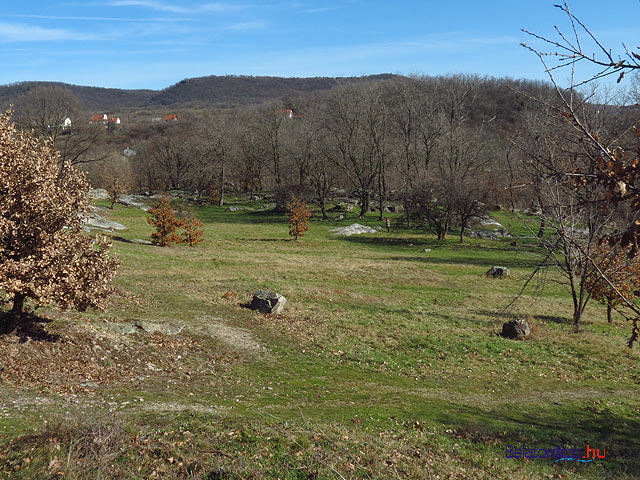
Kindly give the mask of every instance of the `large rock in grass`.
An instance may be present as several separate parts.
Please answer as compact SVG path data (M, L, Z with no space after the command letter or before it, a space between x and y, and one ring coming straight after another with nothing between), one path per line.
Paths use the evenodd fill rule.
M110 196L106 189L98 188L96 189L92 189L91 193L90 191L90 196L92 200L110 200Z
M116 201L120 204L127 206L132 206L140 209L144 211L148 211L150 209L141 201L142 197L138 195L124 195L118 197Z
M127 227L119 223L107 220L100 215L97 211L91 211L88 216L82 218L83 221L86 227L113 231L116 230L126 230Z
M501 335L506 338L513 339L520 339L525 337L529 335L531 331L530 326L526 320L520 319L516 319L503 324Z
M508 268L499 266L492 266L490 270L486 272L486 275L495 278L504 278L510 275L510 271Z
M276 293L260 290L255 293L250 304L250 308L264 313L275 314L280 314L283 310L287 300L284 296Z
M367 233L375 233L378 231L373 228L359 224L353 224L348 226L335 228L328 231L332 232L336 232L332 235L339 235L348 236Z

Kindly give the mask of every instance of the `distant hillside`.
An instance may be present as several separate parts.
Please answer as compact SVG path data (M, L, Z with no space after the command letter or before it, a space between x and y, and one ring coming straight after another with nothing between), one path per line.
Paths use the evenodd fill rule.
M360 77L323 77L301 78L267 77L237 76L211 76L186 79L156 94L149 102L153 105L170 105L201 104L225 106L255 104L271 99L301 95L320 90L327 90L341 84L354 82L389 79L397 76L390 74L375 75Z
M83 105L90 111L115 111L125 109L147 108L157 106L203 105L216 106L225 106L255 104L271 99L301 95L315 91L330 89L337 85L345 83L395 78L391 73L361 77L325 77L303 78L234 76L211 76L186 79L161 91L153 90L133 90L80 86L54 82L24 82L0 86L0 107L5 108L20 96L35 88L43 86L57 86L70 89Z
M158 94L158 91L150 90L130 90L107 88L80 86L56 82L36 82L23 82L0 86L0 107L5 109L20 96L37 87L50 86L56 86L70 89L87 110L94 111L111 111L130 108L137 108L148 103L153 96Z

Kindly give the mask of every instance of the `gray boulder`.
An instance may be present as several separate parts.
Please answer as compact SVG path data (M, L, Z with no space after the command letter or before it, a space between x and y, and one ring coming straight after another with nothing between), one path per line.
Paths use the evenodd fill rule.
M158 332L171 336L179 334L184 328L186 324L180 323L161 323L143 322L139 322L134 325L138 328L150 334Z
M231 206L226 209L227 212L233 212L245 210L245 209L241 207Z
M490 276L494 278L504 278L510 275L510 270L506 267L496 266L492 266L486 273L487 276Z
M82 219L84 223L85 227L91 228L95 228L112 231L117 230L126 230L127 227L119 223L111 221L105 219L97 213L92 212L87 216Z
M336 232L332 235L341 235L348 236L366 233L377 233L377 231L373 228L359 224L353 224L348 226L335 228L328 231L332 232Z
M141 201L142 196L136 195L125 195L117 198L117 202L123 205L128 206L132 206L140 209L147 212L149 208Z
M276 293L260 290L255 293L250 304L250 308L264 313L275 314L280 314L283 310L287 300L284 296Z
M526 320L520 319L516 319L503 324L501 335L506 338L513 339L518 339L523 338L529 335L531 331L530 326Z
M110 196L106 189L98 188L97 189L93 189L91 190L90 195L91 199L96 200L110 200Z
M511 238L511 234L507 231L503 229L492 231L485 230L471 231L469 234L470 237L475 238L481 238L491 240L499 240L502 238Z

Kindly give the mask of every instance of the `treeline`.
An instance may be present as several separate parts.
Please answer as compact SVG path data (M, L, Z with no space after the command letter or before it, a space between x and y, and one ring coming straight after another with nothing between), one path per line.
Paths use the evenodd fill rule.
M42 88L64 89L72 94L84 110L95 112L120 112L134 109L185 106L193 107L212 106L229 106L258 104L274 98L294 97L318 91L328 90L342 84L372 81L400 77L391 73L359 77L320 77L302 78L239 76L230 75L222 76L209 76L186 79L161 90L140 89L132 90L71 85L57 82L23 82L0 86L0 106L5 110L25 95Z
M130 160L138 191L190 190L202 195L215 191L222 200L228 192L274 191L280 208L294 195L317 202L325 219L327 201L338 192L359 199L360 215L375 209L381 217L390 202L402 206L408 224L415 222L426 223L440 238L444 238L452 226L457 225L462 236L469 221L484 209L498 204L521 208L531 208L533 200L524 190L514 196L508 188L519 175L509 162L514 153L514 143L526 112L539 108L532 98L551 96L550 88L544 83L463 76L400 78L371 82L341 85L328 91L231 110L210 112L207 116L158 127L153 134L135 144L136 156Z
M16 102L15 117L19 125L53 137L64 161L83 163L97 186L108 182L127 183L133 191L185 190L222 204L226 194L265 191L275 192L279 210L294 196L318 203L325 219L329 200L337 196L357 198L361 215L374 210L382 218L387 208L402 209L407 225L422 225L443 239L454 226L462 239L470 220L495 207L541 211L546 208L539 179L539 166L569 156L575 148L560 115L548 112L558 97L550 86L541 82L458 75L442 77L395 77L341 84L331 89L265 102L259 105L221 109L201 107L183 110L178 121L151 123L150 118L119 126L76 122L71 129L62 127L65 117L83 118L81 104L71 92L55 86L29 92ZM604 106L576 97L588 109L603 138L620 136L631 124L632 109Z

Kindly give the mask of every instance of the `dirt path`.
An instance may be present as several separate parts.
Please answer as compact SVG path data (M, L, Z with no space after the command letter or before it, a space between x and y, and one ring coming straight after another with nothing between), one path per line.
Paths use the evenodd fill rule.
M189 327L195 332L211 336L224 343L233 349L245 353L252 353L265 352L267 349L254 335L250 330L242 328L229 326L224 323L222 318L209 316L198 317L198 325Z

